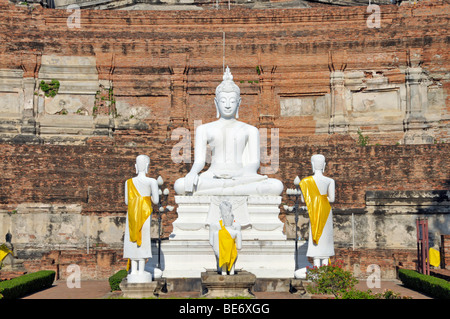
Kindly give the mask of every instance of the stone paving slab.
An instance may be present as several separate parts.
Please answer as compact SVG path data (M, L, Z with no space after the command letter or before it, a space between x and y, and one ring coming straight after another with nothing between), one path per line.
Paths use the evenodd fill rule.
M110 292L110 286L108 280L88 281L80 281L80 288L68 288L65 280L60 280L54 282L53 286L49 288L33 294L27 296L22 299L97 299L104 298L108 296Z
M97 281L81 281L81 288L68 288L65 280L60 280L55 282L52 287L25 297L22 299L99 299L111 297L113 298L121 295L117 292L110 292L110 287L107 280ZM389 289L402 295L412 297L412 299L433 299L427 296L403 286L401 282L396 279L391 281L381 281L381 288L370 288L374 293L382 292ZM286 292L254 292L256 299L304 299L299 295ZM161 298L200 298L200 292L194 292L173 292L161 295ZM356 288L360 290L365 290L369 289L365 281L361 279Z
M398 280L391 280L381 281L380 288L368 288L365 279L360 279L358 284L354 287L359 290L365 291L370 289L373 293L381 293L387 290L391 290L404 296L412 297L412 299L434 299L421 293L410 289L403 286L402 282Z

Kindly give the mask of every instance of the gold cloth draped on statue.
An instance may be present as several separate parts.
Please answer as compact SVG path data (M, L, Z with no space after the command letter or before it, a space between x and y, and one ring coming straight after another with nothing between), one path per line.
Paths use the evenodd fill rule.
M1 244L3 245L0 245L0 262L9 254L13 255L13 252L9 250L7 246L5 244Z
M433 248L430 248L429 251L429 257L430 259L429 264L435 267L439 267L440 263L440 252L437 250Z
M127 183L128 199L128 219L130 239L131 242L136 242L137 246L141 246L142 242L142 228L146 220L151 216L152 210L151 196L141 196L135 186L132 179L129 179Z
M220 222L221 229L218 234L219 240L219 267L221 267L225 264L227 264L227 270L230 271L237 257L237 250L236 246L235 241L232 237L228 231L223 225L222 219Z
M319 190L312 176L310 176L303 179L300 183L300 187L308 210L311 226L311 230L313 242L317 245L322 233L330 212L331 211L331 207L328 200L327 195L321 195Z

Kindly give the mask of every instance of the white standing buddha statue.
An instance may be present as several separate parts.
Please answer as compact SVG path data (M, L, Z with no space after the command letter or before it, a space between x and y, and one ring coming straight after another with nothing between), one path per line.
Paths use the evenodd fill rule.
M241 101L239 88L234 82L229 68L227 67L221 84L217 86L215 102L218 120L198 126L195 135L195 157L193 165L189 173L183 178L178 179L175 183L174 188L177 194L210 195L280 195L283 190L283 184L278 180L256 173L260 166L260 138L258 128L237 120L239 108ZM205 166L208 144L211 150L211 165L206 171L200 174Z
M242 237L240 225L234 221L234 216L232 212L232 204L227 201L223 201L219 206L222 219L217 223L210 226L210 244L212 245L216 258L218 272L223 275L235 275L235 264L237 257L237 250L242 249Z
M326 166L325 157L319 153L311 157L311 162L314 175L304 178L300 183L300 188L302 192L302 201L306 203L310 220L307 256L313 258L315 266L327 265L330 257L334 255L334 243L333 220L332 211L330 203L333 203L335 199L335 181L332 179L323 175Z
M150 158L145 155L139 155L136 159L136 177L128 179L125 183L125 202L128 206L124 242L124 253L123 257L129 259L129 267L131 270L127 278L128 283L135 283L152 282L152 277L151 273L145 271L145 259L152 257L151 239L150 232L151 225L152 203L157 204L159 201L159 188L156 180L146 176L150 162Z

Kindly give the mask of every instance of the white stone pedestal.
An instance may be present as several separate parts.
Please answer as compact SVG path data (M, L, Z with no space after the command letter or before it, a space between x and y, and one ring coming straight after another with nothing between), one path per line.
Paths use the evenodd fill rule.
M129 274L127 276L127 282L130 283L148 283L152 282L152 275L149 273L144 271L143 273Z
M238 251L238 255L236 263L236 270L245 270L254 274L259 278L293 278L295 267L295 241L291 240L279 241L257 240L252 241L248 240L242 242L242 249ZM161 265L165 278L199 278L206 269L212 269L216 268L216 260L212 249L208 240L198 241L166 241L162 242L161 257ZM299 267L305 267L309 265L306 255L307 246L307 242L299 242Z
M221 201L226 200L230 201L233 206L233 212L235 219L242 227L242 232L243 240L286 240L286 236L283 232L284 224L279 220L278 216L280 212L281 196L175 196L175 201L178 206L177 210L178 216L177 220L173 224L173 231L170 236L170 240L204 240L209 238L209 222L219 220L218 207Z
M122 296L126 298L149 298L157 296L163 291L166 284L165 279L158 279L154 281L145 283L130 283L126 278L121 281L120 286L122 292Z
M242 249L238 251L238 255L236 263L236 270L241 269L252 273L260 278L292 278L295 270L295 241L286 239L283 229L284 224L278 218L280 210L281 196L246 196L244 203L243 196L176 196L175 200L178 205L178 218L173 224L173 232L170 236L170 240L162 242L161 254L161 266L165 278L199 278L206 269L216 269L216 259L209 241L208 216L214 213L214 205L225 199L238 204L233 205L233 212L237 222L248 219L248 223L242 227ZM300 267L305 267L309 265L306 255L307 245L306 241L300 241L299 246L298 262ZM242 205L236 213L234 209L236 205ZM158 259L152 257L152 261Z
M226 275L228 276L219 275L215 270L208 270L201 273L202 290L207 292L203 293L203 297L212 298L222 298L245 297L255 298L252 291L256 281L256 276L250 272L244 271L240 271L233 275Z

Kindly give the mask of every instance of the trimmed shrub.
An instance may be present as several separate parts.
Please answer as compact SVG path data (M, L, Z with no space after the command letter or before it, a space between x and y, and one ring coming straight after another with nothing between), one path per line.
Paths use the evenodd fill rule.
M413 270L400 269L398 273L399 278L406 287L416 290L433 297L439 299L450 299L450 282L443 279L427 275L421 274Z
M382 298L378 295L374 294L369 290L367 291L363 291L353 289L346 291L342 291L338 293L337 299L380 299Z
M125 270L121 270L119 271L110 277L109 278L109 282L111 289L111 291L117 291L121 290L119 286L123 279L127 276L128 272Z
M399 294L391 290L387 290L382 293L373 293L371 290L363 291L353 289L351 290L346 291L338 293L337 299L412 299L411 297L407 297L407 296L404 297Z
M54 281L56 275L55 271L46 270L42 270L37 272L26 274L22 276L14 278L10 280L0 282L0 298L9 299L17 299L32 293L51 287Z

